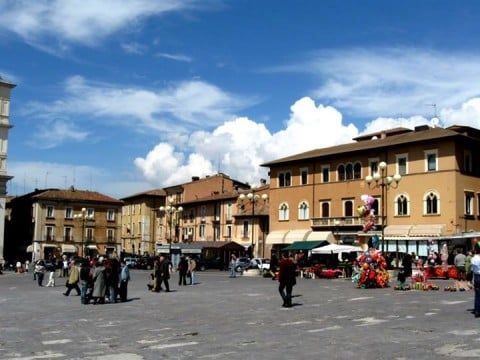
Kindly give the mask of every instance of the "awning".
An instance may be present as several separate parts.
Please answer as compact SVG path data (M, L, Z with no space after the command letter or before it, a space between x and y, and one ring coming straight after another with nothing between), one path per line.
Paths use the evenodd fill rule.
M328 241L297 241L282 249L282 251L295 251L310 250L321 246L328 245Z
M354 246L335 244L328 244L330 245L323 246L312 250L312 254L334 254L343 253L358 252L362 252L362 249L358 246Z
M445 235L445 225L443 224L425 224L423 225L414 225L409 232L409 236L414 236L435 237Z
M308 241L327 241L331 243L335 242L335 238L332 232L330 231L311 231L307 236L305 240Z
M95 245L87 245L87 248L91 250L98 250L98 247Z
M288 232L289 231L273 231L269 233L266 238L266 244L281 244L285 243L285 237Z
M291 230L286 234L285 238L285 242L286 244L290 244L296 241L306 241L306 239L311 231L312 230L307 230L303 229L305 230Z
M76 253L77 251L77 247L75 245L67 244L63 244L62 247L62 252L65 253Z
M387 237L395 237L408 236L411 228L412 228L412 225L390 225L385 227L384 236Z
M26 252L33 252L34 251L33 244L28 246L27 245Z
M56 248L57 246L58 245L48 244L43 244L43 248Z

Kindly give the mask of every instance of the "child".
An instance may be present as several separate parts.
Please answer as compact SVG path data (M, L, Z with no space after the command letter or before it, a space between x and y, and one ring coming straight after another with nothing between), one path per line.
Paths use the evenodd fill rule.
M405 290L406 273L405 272L402 268L398 273L397 278L398 283L399 281L399 289L401 290Z
M49 287L55 287L55 273L54 271L50 271L49 278L49 280L46 286Z

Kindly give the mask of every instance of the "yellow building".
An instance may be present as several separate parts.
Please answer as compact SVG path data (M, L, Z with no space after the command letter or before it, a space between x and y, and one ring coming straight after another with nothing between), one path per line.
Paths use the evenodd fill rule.
M480 167L474 165L479 162L480 131L471 127L455 126L444 128L419 126L414 129L398 128L356 137L352 143L312 150L262 164L270 169L270 232L267 238L266 251L278 249L296 241L309 240L326 240L340 242L364 242L362 236L380 235L384 251L415 252L420 255L426 255L426 239L440 239L462 233L480 230ZM364 226L368 219L359 216L358 207L364 205L361 195L370 195L373 199L372 208L375 214L374 222L375 228L365 232Z
M63 254L85 256L105 255L109 256L118 255L120 248L120 213L122 202L118 200L94 191L79 190L72 187L66 190L56 189L37 190L31 193L11 199L8 204L10 215L6 224L6 238L9 246L11 259L25 259L27 254L31 254L31 260L58 258Z
M161 242L165 234L164 228L159 221L159 207L165 204L165 191L162 189L156 189L139 193L121 199L123 202L121 221L122 226L121 235L121 243L122 253L134 255L154 255L156 243Z

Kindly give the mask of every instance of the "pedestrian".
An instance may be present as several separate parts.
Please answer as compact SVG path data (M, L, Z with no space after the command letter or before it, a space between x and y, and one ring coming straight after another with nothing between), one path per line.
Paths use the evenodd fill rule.
M190 275L190 285L195 285L196 281L195 277L196 271L196 262L194 258L193 257L189 257L188 264L188 272Z
M119 290L120 300L121 302L125 302L127 301L127 297L128 283L130 279L130 275L129 268L126 264L124 260L123 259L120 263L120 285Z
M160 281L161 273L160 269L159 260L155 258L153 267L153 271L151 275L152 281L153 281L151 286L150 284L147 285L149 289L150 290L154 292L159 292L161 289L161 285Z
M112 259L105 263L106 288L107 287L109 303L115 303L117 298L118 289L119 283L119 278L120 266L117 259Z
M69 263L66 255L63 255L62 266L62 270L60 278L61 277L67 277L69 273Z
M25 262L25 272L28 272L29 271L30 261L27 259Z
M474 310L473 312L476 318L480 318L480 248L477 243L474 250L475 254L471 261L471 269L473 273L473 282L475 294L474 295Z
M81 295L81 293L79 285L80 278L80 274L79 270L74 261L70 261L70 268L68 276L68 279L66 283L67 291L62 295L69 296L70 293L72 289L75 289L77 293L77 297Z
M410 277L412 274L412 258L410 254L406 253L403 258L402 263L402 264L405 274L406 277Z
M105 302L106 287L105 278L105 268L103 262L103 257L100 257L96 263L94 272L93 277L93 289L92 296L94 305L99 304L104 304Z
M165 256L161 255L160 258L159 266L160 272L160 288L158 289L162 290L161 289L162 282L165 286L165 290L166 292L170 292L169 283L170 273L169 268L170 270L170 265L168 260L167 260Z
M50 270L49 275L49 280L46 286L49 287L55 287L55 270L51 269L53 270Z
M179 286L184 285L184 286L187 285L186 282L186 278L188 270L188 262L184 255L182 256L178 265L179 278L179 282L178 284Z
M460 250L457 250L457 253L454 258L454 264L457 270L458 277L456 277L460 280L465 280L465 267L466 257L462 250L458 249Z
M80 270L80 275L81 297L81 304L88 304L89 300L87 293L91 282L90 269L88 261L85 258L82 262Z
M471 261L473 257L473 255L472 251L468 251L465 262L465 279L470 283L472 282L473 274L472 276L471 267Z
M35 276L37 280L38 286L43 286L43 282L44 274L46 270L44 261L42 260L40 260L36 263L34 271L34 276Z
M235 255L233 254L232 254L230 259L229 266L229 277L231 278L235 278L236 276L236 271L235 269L237 260Z
M22 264L20 261L17 261L16 264L16 272L19 273L23 273Z
M278 289L283 301L283 307L292 307L292 293L293 287L296 283L296 266L292 259L289 257L287 252L283 252L279 265L279 287Z

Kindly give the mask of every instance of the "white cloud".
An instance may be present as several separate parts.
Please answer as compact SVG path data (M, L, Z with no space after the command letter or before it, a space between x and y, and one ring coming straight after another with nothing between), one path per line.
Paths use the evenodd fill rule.
M88 137L89 133L85 131L81 131L76 125L68 121L58 120L44 122L34 134L35 138L30 141L30 144L35 147L46 149L54 148L63 143L72 141L77 142L82 142Z
M432 104L436 104L439 108L458 107L467 99L474 98L480 94L480 54L472 53L450 53L411 48L374 48L370 49L347 49L317 52L309 55L307 60L295 65L274 68L273 71L305 72L315 75L319 84L312 92L312 96L319 101L333 106L348 115L362 118L389 117L433 116Z
M74 118L90 121L97 120L103 124L110 122L116 126L121 125L140 131L177 133L186 131L192 128L204 127L209 128L216 126L226 120L233 118L235 112L253 104L255 100L244 98L239 95L228 93L209 83L201 81L183 81L162 89L146 89L96 82L90 82L79 76L73 76L65 81L65 96L51 103L30 102L21 110L24 115L46 119L56 118L60 117L69 120L74 127ZM47 125L46 134L50 129L50 125L47 121Z
M121 47L126 53L131 54L140 55L144 54L147 49L148 48L144 45L135 42L132 42L128 43L123 43L120 45Z
M157 56L172 60L178 61L181 62L192 62L192 58L182 54L174 54L162 53L158 53Z
M227 121L211 132L203 131L194 132L189 136L189 140L179 146L173 141L160 143L143 158L136 158L135 164L145 177L159 186L163 184L170 185L189 181L192 176L202 176L209 175L218 170L225 173L238 180L258 185L261 178L266 178L268 169L259 167L261 163L300 152L349 141L358 134L358 130L351 124L343 125L341 114L332 107L316 106L313 100L306 97L296 102L291 108L290 118L286 122L286 127L282 130L272 134L264 125L243 117Z
M71 0L67 1L59 0L39 0L34 2L27 0L16 0L0 2L0 27L15 33L29 43L43 50L53 52L52 48L59 50L65 50L69 44L75 43L89 46L93 46L108 36L128 26L136 26L139 20L151 16L157 16L167 13L197 7L198 0L132 0L128 1L118 0Z

